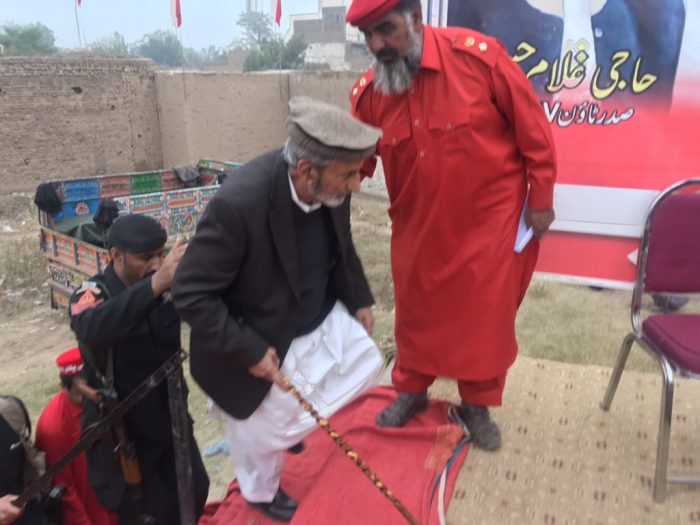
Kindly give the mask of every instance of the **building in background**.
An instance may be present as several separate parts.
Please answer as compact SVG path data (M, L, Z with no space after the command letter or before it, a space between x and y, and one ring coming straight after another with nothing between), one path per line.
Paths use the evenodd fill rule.
M372 58L366 47L362 33L356 28L345 23L345 16L352 0L318 0L317 12L289 15L289 30L286 37L290 38L295 35L301 36L308 45L305 56L305 62L309 69L354 70L363 71L371 65ZM273 18L276 11L277 0L246 0L246 10L268 14ZM283 17L294 9L291 0L283 0ZM426 20L428 9L428 2L424 2L423 15Z
M294 14L290 16L290 30L288 36L296 35L301 36L308 45L306 52L305 59L310 68L341 70L365 70L371 62L371 58L365 47L361 32L345 23L345 15L351 0L318 0L318 12L305 14Z
M306 62L310 67L325 68L336 70L364 70L369 67L372 58L366 48L363 35L358 29L345 23L346 12L352 0L318 0L318 12L306 14L294 14L290 16L290 30L288 36L300 35L309 46L306 52ZM427 2L423 8L424 19L427 15Z

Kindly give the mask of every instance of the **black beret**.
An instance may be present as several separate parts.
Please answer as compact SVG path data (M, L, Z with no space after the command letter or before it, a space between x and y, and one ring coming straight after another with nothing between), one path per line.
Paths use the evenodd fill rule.
M167 240L167 233L158 221L150 217L143 215L131 214L118 217L115 221L110 229L108 236L107 243L108 248L114 247L129 253L143 253L152 252L161 249L165 244Z

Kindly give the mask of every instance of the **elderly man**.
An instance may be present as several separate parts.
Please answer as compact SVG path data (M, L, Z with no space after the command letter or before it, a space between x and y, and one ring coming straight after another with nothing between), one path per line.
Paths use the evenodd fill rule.
M84 359L87 382L94 388L101 388L104 381L112 383L121 401L175 353L180 351L180 321L168 295L174 274L186 247L177 239L169 253L165 252L166 232L155 219L141 215L127 215L118 218L111 227L107 239L111 260L104 273L85 281L70 300L70 321ZM154 524L174 525L180 522L175 458L167 384L161 383L134 407L124 418L127 433L135 445L142 480L143 508L138 509L125 488L120 472L115 473L115 457L107 441L87 451L90 482L102 504L109 509L118 512L120 523L132 523L140 518L133 513L144 513L152 518ZM208 492L209 481L193 436L190 434L192 446L191 457L195 505L198 516L203 510ZM83 415L83 428L100 418L98 406L86 400Z
M419 0L354 0L347 14L347 21L361 30L376 61L350 91L353 111L361 120L384 130L377 150L382 159L391 206L392 232L391 258L395 289L397 359L391 377L400 394L394 403L378 415L377 423L382 426L399 427L427 406L427 389L437 376L456 377L462 402L458 411L472 433L476 445L489 451L501 447L500 429L490 417L488 407L500 405L507 372L517 353L515 318L537 260L538 243L535 239L518 254L514 249L521 211L528 199L527 223L539 238L554 220L552 205L555 174L555 153L551 133L542 109L526 77L497 41L468 29L424 27ZM371 176L375 159L362 170Z
M326 418L375 383L382 360L371 336L373 324L371 292L353 244L350 229L350 193L360 189L359 167L373 152L381 132L360 122L338 108L302 97L291 99L287 141L282 150L271 151L253 160L229 177L208 206L178 270L173 287L173 298L182 318L191 325L191 369L194 378L228 415L227 430L233 462L243 497L274 519L290 521L297 505L278 487L285 449L298 443L315 428L314 420L304 412L294 398L272 383L280 380L280 369L299 388Z
M80 375L83 365L79 349L74 348L59 355L56 361L62 388L52 399L42 412L37 423L35 444L37 448L45 452L47 468L56 463L79 441L81 434L81 420L83 396L79 387L84 380ZM54 477L54 484L63 486L65 490L62 500L62 511L64 522L73 525L111 525L116 523L116 516L110 514L105 508L101 506L88 482L88 472L85 454L81 454Z

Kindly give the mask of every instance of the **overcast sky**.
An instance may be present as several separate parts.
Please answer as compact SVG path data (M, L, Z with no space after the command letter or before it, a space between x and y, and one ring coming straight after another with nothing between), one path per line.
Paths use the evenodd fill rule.
M170 0L83 0L78 12L81 31L88 43L111 35L116 31L122 34L128 43L138 40L145 34L155 30L173 28L170 12ZM239 15L245 8L246 0L181 0L183 45L200 49L209 45L222 46L228 45L236 36L240 36L240 29L236 24ZM56 37L56 46L63 48L78 48L79 44L75 13L75 0L0 0L0 24L10 21L20 24L40 22L51 29ZM282 0L283 13L281 31L286 34L290 14L312 13L318 10L318 0ZM271 0L258 0L259 5L269 14Z

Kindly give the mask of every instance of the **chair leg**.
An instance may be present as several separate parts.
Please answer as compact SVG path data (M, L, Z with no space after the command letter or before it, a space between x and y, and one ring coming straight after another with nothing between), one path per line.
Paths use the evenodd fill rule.
M600 405L602 409L606 411L609 410L627 360L632 346L635 340L635 336L633 333L629 333L624 339L619 352L617 361L612 373L604 398Z
M653 488L653 499L657 502L664 502L667 487L668 465L672 412L673 408L674 388L674 378L673 371L667 360L663 359L659 361L662 369L663 378L660 415L657 449L656 466L654 483Z

